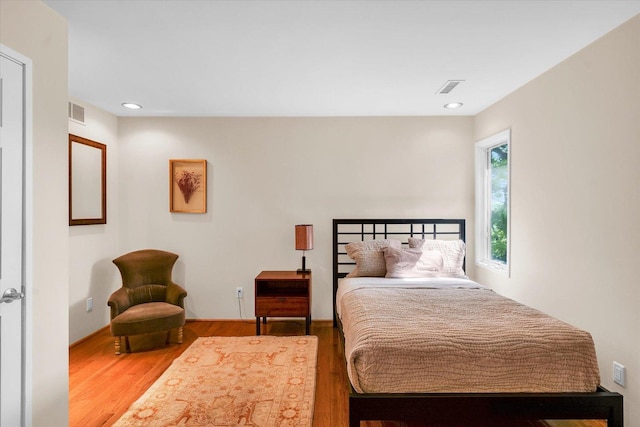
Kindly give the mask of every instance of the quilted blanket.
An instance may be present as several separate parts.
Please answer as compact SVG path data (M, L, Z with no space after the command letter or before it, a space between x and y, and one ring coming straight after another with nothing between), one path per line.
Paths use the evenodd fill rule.
M489 289L468 280L451 280L444 283L412 283L406 287L394 282L390 285L365 286L366 279L350 279L353 285L339 290L339 311L345 338L345 352L350 380L355 390L361 393L492 392L594 392L599 382L599 373L593 341L590 334L536 310L499 295Z

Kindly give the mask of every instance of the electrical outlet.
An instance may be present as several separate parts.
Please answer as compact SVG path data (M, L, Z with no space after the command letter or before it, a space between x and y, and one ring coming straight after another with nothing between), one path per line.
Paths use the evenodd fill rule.
M614 382L624 387L626 382L625 379L626 370L624 366L623 365L619 363L614 361L613 364L613 374L614 372L613 378Z
M242 287L237 287L236 290L236 298L240 299L243 298L244 294L244 288Z
M92 297L88 297L86 301L86 310L87 312L91 312L93 309L93 299Z

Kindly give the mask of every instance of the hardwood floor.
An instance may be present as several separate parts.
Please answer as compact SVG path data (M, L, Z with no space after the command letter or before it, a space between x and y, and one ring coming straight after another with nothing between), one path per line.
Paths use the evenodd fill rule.
M132 353L115 356L113 339L107 327L71 347L69 355L69 418L71 427L88 427L111 426L128 408L196 338L203 336L249 336L255 334L255 321L188 321L184 329L183 345L174 344L174 336L169 346L164 345L166 334L158 334L135 337L130 340ZM313 427L346 427L348 423L348 389L339 334L330 321L314 321L311 326L311 334L319 337L318 370ZM263 333L275 335L295 335L304 333L304 321L270 321ZM595 427L606 426L606 421L582 422L548 422L555 427ZM365 423L370 427L386 426L390 423L372 423Z
M132 353L115 356L113 338L106 328L70 348L69 384L70 426L85 427L111 426L132 404L198 336L255 336L255 321L188 321L184 329L183 345L173 344L164 347L165 334L150 335L131 338ZM314 417L314 426L347 426L347 397L346 378L341 365L342 360L339 334L330 322L314 322L311 327L311 334L319 336L318 371ZM268 323L266 333L276 335L296 335L304 333L304 321L274 321Z

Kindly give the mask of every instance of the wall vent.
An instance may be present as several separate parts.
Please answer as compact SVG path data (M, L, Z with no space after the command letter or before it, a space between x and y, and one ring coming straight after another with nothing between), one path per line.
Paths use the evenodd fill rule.
M68 115L69 119L73 121L85 125L85 108L75 103L69 102L68 105Z
M435 93L440 94L448 94L456 87L461 83L465 81L463 80L449 80Z

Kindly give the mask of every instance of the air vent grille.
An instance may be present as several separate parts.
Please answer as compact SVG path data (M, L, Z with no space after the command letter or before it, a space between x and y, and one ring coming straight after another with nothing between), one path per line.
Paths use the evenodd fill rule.
M79 105L72 102L68 103L69 108L68 113L69 119L82 124L85 124L85 108Z
M439 94L448 94L461 83L465 81L463 80L449 80L436 92Z

